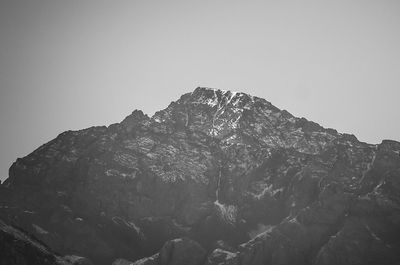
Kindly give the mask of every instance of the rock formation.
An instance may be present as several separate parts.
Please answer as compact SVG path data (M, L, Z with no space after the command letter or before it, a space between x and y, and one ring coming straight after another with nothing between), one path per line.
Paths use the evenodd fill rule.
M356 264L400 264L400 143L387 140L377 145L360 142L355 136L337 132L279 109L266 100L245 94L206 88L197 88L150 117L137 109L120 123L76 131L67 131L23 158L19 158L10 168L9 177L0 187L0 218L27 231L62 255L75 255L87 257L98 265L139 260L134 264L246 264L313 264L317 265ZM193 259L189 263L185 258L188 252Z

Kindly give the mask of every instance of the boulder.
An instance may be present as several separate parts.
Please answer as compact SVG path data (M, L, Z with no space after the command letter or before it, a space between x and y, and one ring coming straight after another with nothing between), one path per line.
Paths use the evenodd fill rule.
M186 238L179 238L166 242L160 251L159 257L160 265L199 265L203 263L205 259L206 251L196 242L190 239Z

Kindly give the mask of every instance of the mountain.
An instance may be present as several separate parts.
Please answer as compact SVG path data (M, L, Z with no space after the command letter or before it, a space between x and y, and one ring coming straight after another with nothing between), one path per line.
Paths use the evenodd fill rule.
M149 117L136 109L120 123L76 131L66 131L23 158L18 158L9 171L9 177L0 187L0 218L5 222L30 233L57 253L87 257L95 264L160 264L164 265L191 264L235 264L248 265L269 264L273 265L296 264L334 265L343 264L400 264L400 142L388 140L376 145L361 142L354 136L327 129L304 118L298 118L262 99L242 93L199 87L192 92L185 94L166 108Z

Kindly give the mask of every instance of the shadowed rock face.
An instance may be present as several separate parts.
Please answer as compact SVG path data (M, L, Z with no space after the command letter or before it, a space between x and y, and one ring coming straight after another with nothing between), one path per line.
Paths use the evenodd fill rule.
M23 158L19 158L11 167L9 177L0 187L0 217L28 231L63 255L76 255L89 257L96 264L110 264L118 258L132 261L158 253L165 242L175 238L190 238L198 242L209 254L201 262L206 264L398 264L400 248L400 187L400 142L384 141L378 146L360 142L355 137L325 128L303 118L296 118L286 111L278 109L266 100L241 93L204 88L197 88L150 117L136 110L120 123L105 127L94 127L79 131L67 131Z
M67 256L62 258L53 252L45 245L43 243L17 228L11 226L6 224L0 220L0 264L3 265L93 265L90 261L85 258L76 256Z

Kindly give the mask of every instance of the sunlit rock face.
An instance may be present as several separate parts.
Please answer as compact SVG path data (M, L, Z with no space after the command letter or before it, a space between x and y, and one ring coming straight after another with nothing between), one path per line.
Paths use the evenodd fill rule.
M137 110L119 123L104 127L94 127L79 131L67 131L23 158L17 159L10 169L10 176L0 187L0 212L2 220L18 225L63 255L76 255L88 257L96 264L110 264L114 261L134 261L144 257L143 262L159 264L162 260L154 257L165 243L176 238L189 238L197 242L208 254L198 263L203 264L396 264L400 259L400 192L400 142L385 141L378 145L359 142L355 136L339 133L279 109L266 100L242 93L206 88L197 88L150 117Z

